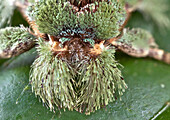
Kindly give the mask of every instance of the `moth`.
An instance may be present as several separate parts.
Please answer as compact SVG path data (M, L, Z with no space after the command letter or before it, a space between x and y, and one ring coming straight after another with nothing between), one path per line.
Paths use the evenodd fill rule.
M130 29L125 27L132 13L137 10L150 17L161 27L169 27L170 23L169 19L165 14L167 5L164 0L161 1L157 0L130 0L132 1L124 0L12 0L9 5L4 4L9 0L0 0L1 5L5 7L0 7L1 11L0 15L0 26L2 26L9 23L14 8L17 8L21 13L30 26L29 29L23 26L15 27L6 27L0 29L0 58L11 58L19 55L35 47L38 53L38 56L31 66L30 77L30 83L32 86L32 90L50 109L52 111L63 109L76 110L79 112L85 112L87 115L105 106L114 101L119 97L120 98L128 87L125 82L121 73L121 65L115 60L115 51L120 50L131 56L138 57L150 57L164 62L170 65L170 53L167 53L159 48L150 32L140 28L136 28ZM155 6L151 8L150 6Z

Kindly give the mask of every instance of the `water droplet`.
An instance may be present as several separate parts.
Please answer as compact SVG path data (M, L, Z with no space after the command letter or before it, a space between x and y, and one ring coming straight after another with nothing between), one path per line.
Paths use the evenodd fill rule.
M165 88L165 84L161 84L161 88Z

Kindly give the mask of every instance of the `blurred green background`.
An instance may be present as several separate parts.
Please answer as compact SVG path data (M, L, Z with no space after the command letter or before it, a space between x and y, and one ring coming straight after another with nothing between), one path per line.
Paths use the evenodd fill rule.
M11 60L0 60L0 119L3 120L48 120L52 119L57 120L147 120L151 119L164 107L166 102L170 101L170 65L168 65L150 58L134 58L120 52L116 52L116 59L124 66L123 73L125 80L129 87L126 91L122 98L122 101L118 100L88 116L84 114L79 113L75 111L61 111L61 115L58 110L54 113L49 111L42 103L39 98L35 97L34 92L33 94L30 85L25 92L22 92L25 87L29 84L29 76L30 66L36 57L35 48L33 50ZM152 33L160 47L160 48L170 52L170 28L163 32L150 20L145 20L143 16L139 12L135 12L132 16L128 25L129 28L136 27L140 27L148 30ZM23 24L27 27L27 24L22 18L18 11L16 10L13 18L12 19L12 26L18 26L19 24ZM170 108L169 108L155 120L170 120ZM19 99L17 102L17 97Z

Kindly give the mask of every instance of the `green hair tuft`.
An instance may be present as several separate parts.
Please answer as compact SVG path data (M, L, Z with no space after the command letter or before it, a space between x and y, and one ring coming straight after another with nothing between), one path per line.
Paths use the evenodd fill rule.
M22 26L20 27L8 27L1 29L0 30L0 50L3 50L1 51L8 49L12 50L16 48L20 43L33 42L35 39L35 37L29 33L29 29Z
M121 96L127 87L122 77L121 72L118 67L121 66L114 59L114 50L106 50L100 55L96 58L90 59L89 63L85 63L81 62L82 69L77 71L68 64L67 61L62 60L56 55L55 57L53 54L48 43L38 39L39 46L37 47L39 56L35 61L32 66L30 77L30 82L32 86L33 91L35 91L35 95L37 95L41 98L43 102L47 104L50 110L54 110L55 106L59 109L63 108L63 109L67 108L70 110L76 109L80 112L85 111L87 115L102 107L102 106L106 105L110 102L113 102L117 93ZM113 60L111 63L110 60Z
M41 0L41 1L34 4L36 5L31 7L33 8L30 8L30 11L32 11L31 17L32 15L36 22L36 23L39 27L38 28L41 32L50 34L51 35L57 35L65 28L72 28L76 27L75 25L77 21L75 20L77 19L68 3L69 2L62 2L61 0L57 2L57 0Z
M79 18L80 27L83 29L88 28L93 28L97 38L100 39L108 39L114 37L115 37L120 34L119 28L120 28L123 23L125 19L126 14L122 5L116 2L112 2L108 4L108 3L103 1L95 4L91 4L91 7L96 6L94 5L98 6L97 11L93 13L91 9L91 12L85 12L85 14L81 14Z
M47 44L41 40L38 40L38 42L40 46L38 47L37 48L40 56L35 60L32 66L30 78L30 83L31 81L33 91L35 91L35 95L37 95L42 99L43 103L46 103L50 109L51 111L55 109L55 105L58 109L65 108L63 109L68 108L69 110L73 110L75 94L74 93L71 81L72 79L72 75L70 70L68 67L67 63L66 63L61 60L56 57L58 56L53 56L52 52L51 51L50 46L51 45Z
M122 96L125 91L125 90L127 87L126 83L125 83L121 74L121 72L118 67L122 66L116 61L115 62L114 51L115 50L106 50L99 56L95 59L91 59L91 61L89 65L87 66L87 70L84 75L82 80L80 81L85 84L83 85L82 89L79 90L80 94L79 98L77 102L77 107L79 111L82 111L85 106L86 108L85 110L86 114L90 114L90 112L94 112L94 111L99 109L103 106L108 105L109 101L110 102L116 101L115 100L116 95Z
M40 0L42 1L36 3L35 5L30 8L31 15L35 20L36 24L40 27L38 27L41 32L46 33L52 35L59 35L62 31L66 31L68 29L72 30L81 29L77 31L85 31L90 30L94 33L96 38L101 39L108 39L114 37L115 37L120 34L119 28L120 28L123 23L125 19L126 13L123 7L123 5L114 0L111 1L113 2L106 2L106 1L91 3L89 6L90 11L85 11L81 13L79 13L73 9L70 3L66 0L59 0L61 1L53 0ZM95 7L95 11L94 13L94 9Z

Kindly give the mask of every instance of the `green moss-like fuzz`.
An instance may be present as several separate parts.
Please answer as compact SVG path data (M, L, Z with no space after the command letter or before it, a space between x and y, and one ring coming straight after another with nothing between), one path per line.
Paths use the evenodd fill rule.
M109 3L105 2L98 2L100 3L92 4L91 3L91 7L96 6L98 6L97 11L93 13L94 12L85 12L85 13L80 15L79 20L81 29L82 28L93 28L97 38L102 39L107 39L118 36L119 34L119 29L120 27L123 23L125 19L125 12L123 8L123 6L116 2Z
M114 56L114 51L109 50L105 51L100 55L96 58L91 58L89 63L80 61L82 68L80 71L74 71L77 69L72 68L67 62L62 60L56 56L55 57L51 51L51 48L49 44L40 40L38 42L39 46L37 49L39 53L39 57L35 61L32 66L30 78L30 82L32 86L32 88L36 95L40 97L44 103L46 103L51 110L64 108L68 108L70 110L74 109L80 112L85 111L87 115L102 107L115 100L115 96L118 94L121 96L127 87L122 77L121 72L118 68L119 64L115 61Z
M58 35L63 31L69 30L73 31L77 31L78 34L80 33L78 31L87 31L91 30L91 32L89 36L91 37L90 35L94 34L93 36L99 39L108 39L115 36L119 35L119 29L120 27L123 23L125 19L125 12L123 6L114 0L111 2L101 1L103 2L95 2L89 5L89 10L81 12L80 13L74 10L69 1L65 0L58 1L54 0L42 0L34 5L30 10L33 13L31 14L35 20L37 25L39 26L39 30L44 33L47 33L53 35Z
M114 54L114 50L108 50L106 51L105 51L99 56L95 59L93 59L91 60L86 72L83 76L83 79L80 81L85 84L83 86L81 90L80 88L80 95L78 100L77 101L77 106L80 111L82 111L85 106L86 108L85 110L86 114L90 114L90 112L94 112L94 111L99 109L103 106L108 105L109 102L111 102L115 101L115 96L117 95L121 96L127 87L126 83L125 83L121 74L121 72L118 67L121 65L115 61Z
M34 90L36 95L40 96L41 100L42 98L43 103L45 103L49 106L50 110L54 110L54 106L56 106L58 109L63 108L68 108L69 110L73 110L74 106L75 93L73 89L71 81L72 81L72 77L71 73L72 73L67 64L67 63L64 62L53 56L49 45L39 40L39 42L38 42L40 46L37 48L40 56L36 59L32 66L31 74L30 77L30 81L32 85L32 89Z
M76 15L74 15L72 10L68 2L59 1L55 0L42 0L39 2L35 3L35 6L32 6L33 12L32 10L32 15L34 18L36 22L36 24L40 27L38 28L41 32L46 33L53 35L58 35L63 29L72 28L72 29L76 27L77 19Z
M133 48L133 49L138 50L143 49L141 50L149 51L150 46L151 47L155 47L157 46L153 41L152 43L153 37L150 32L147 31L143 29L139 28L135 28L133 29L124 29L123 33L124 31L124 33L121 39L120 39L116 42L123 44L127 44Z
M15 49L20 43L30 42L30 41L34 42L32 41L36 38L34 36L29 33L28 28L20 27L7 27L3 29L0 29L0 50L10 49L11 50Z

